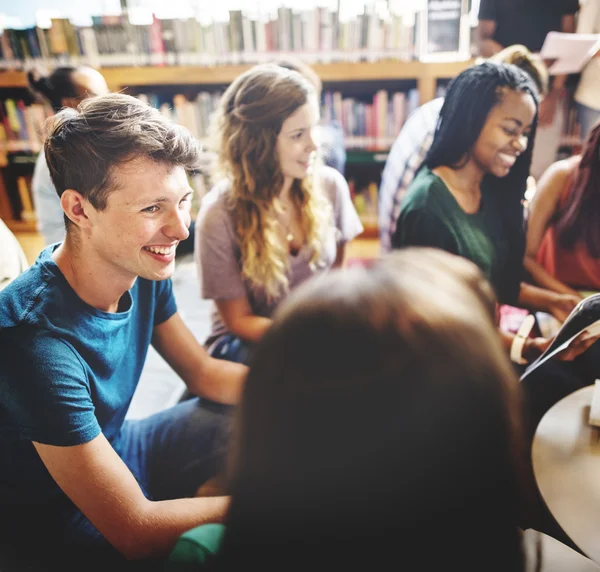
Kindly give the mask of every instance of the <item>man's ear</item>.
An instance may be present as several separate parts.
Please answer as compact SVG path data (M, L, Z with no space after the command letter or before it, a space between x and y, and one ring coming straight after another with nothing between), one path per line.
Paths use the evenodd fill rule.
M60 198L61 206L66 216L76 225L81 229L89 227L90 221L86 213L86 209L94 208L90 204L78 191L71 189L67 189L62 194Z

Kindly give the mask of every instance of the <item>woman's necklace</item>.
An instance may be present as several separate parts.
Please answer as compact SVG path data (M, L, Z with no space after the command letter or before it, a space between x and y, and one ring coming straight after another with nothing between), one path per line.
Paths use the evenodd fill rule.
M296 256L300 249L296 246L294 246L294 241L295 237L292 230L294 219L294 206L290 204L285 204L281 201L280 207L282 215L279 219L284 231L283 234L285 237L288 247L289 252L294 256Z

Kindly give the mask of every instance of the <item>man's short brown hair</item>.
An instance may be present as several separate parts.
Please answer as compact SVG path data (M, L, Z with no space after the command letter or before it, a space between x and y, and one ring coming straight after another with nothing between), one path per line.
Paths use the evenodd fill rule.
M118 186L113 176L113 168L144 156L162 164L182 166L188 171L194 171L200 167L201 148L196 139L184 128L169 121L158 110L135 98L124 94L107 94L82 101L76 110L65 108L50 120L49 133L44 145L45 155L53 183L59 196L67 189L76 190L98 210L105 209L108 194Z

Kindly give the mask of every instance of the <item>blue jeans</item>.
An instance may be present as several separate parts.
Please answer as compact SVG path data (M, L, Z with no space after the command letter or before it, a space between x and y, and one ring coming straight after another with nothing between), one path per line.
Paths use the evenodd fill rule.
M164 500L194 496L196 489L209 479L222 471L227 452L231 426L231 407L195 398L143 419L127 421L123 424L118 453L135 477L147 498L151 500ZM86 547L100 553L105 548L107 552L114 551L100 533L82 513L73 506L73 511L66 515L66 524L63 538L67 547Z
M600 111L589 107L579 103L576 103L578 120L581 126L581 133L582 141L585 142L591 130L597 121L600 120Z
M210 355L214 358L247 365L250 357L251 346L234 335L229 333L220 338L210 349Z

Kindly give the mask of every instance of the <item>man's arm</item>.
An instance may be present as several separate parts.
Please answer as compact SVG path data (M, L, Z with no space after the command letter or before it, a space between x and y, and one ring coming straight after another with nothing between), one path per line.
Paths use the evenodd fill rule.
M493 38L496 28L496 22L492 20L479 20L476 32L476 39L480 55L484 57L490 57L504 49L504 47L495 40Z
M67 447L60 447L33 442L34 446L42 461L57 484L108 541L127 558L134 559L164 555L169 551L182 533L196 526L210 522L221 522L228 506L228 497L205 497L154 502L146 499L135 478L104 436L101 434L86 444Z
M167 320L154 328L152 342L153 346L182 379L192 393L224 404L236 404L239 400L245 378L247 374L247 367L242 365L222 360L217 360L209 356L204 348L200 345L179 314L176 313Z
M559 104L565 94L565 90L567 75L557 75L552 77L552 86L550 91L547 96L543 99L540 105L538 122L540 126L544 126L552 124ZM575 32L575 18L574 14L564 14L561 19L561 32L566 33L571 33Z

